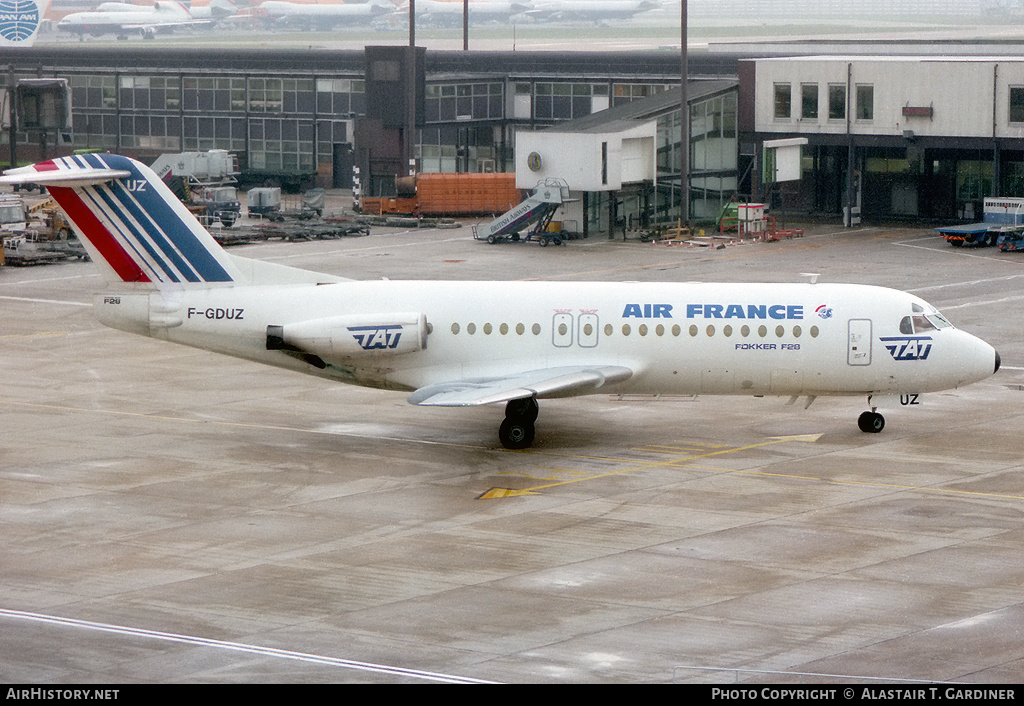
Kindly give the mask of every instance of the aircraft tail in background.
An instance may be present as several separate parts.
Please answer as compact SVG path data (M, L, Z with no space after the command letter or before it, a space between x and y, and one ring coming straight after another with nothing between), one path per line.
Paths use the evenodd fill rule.
M8 0L0 4L0 46L9 47L31 47L37 38L41 25L50 4L50 0Z

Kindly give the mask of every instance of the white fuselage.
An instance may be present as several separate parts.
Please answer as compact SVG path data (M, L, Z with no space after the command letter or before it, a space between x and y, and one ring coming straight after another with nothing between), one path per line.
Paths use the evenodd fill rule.
M147 29L154 31L165 28L183 26L196 22L189 12L177 2L161 2L151 7L132 9L120 9L113 11L93 11L69 14L57 22L57 29L72 33L97 35Z
M900 331L900 322L919 310L935 311L913 295L885 288L835 284L600 283L355 281L315 285L233 286L164 293L143 291L101 294L95 303L100 320L111 326L196 347L365 386L409 390L451 380L474 379L565 365L623 366L633 371L632 377L600 391L663 394L830 395L919 393L952 388L991 376L996 358L994 348L953 326L919 333ZM426 320L423 346L391 348L383 322L401 312L415 312ZM315 355L322 367L267 347L267 327L281 327ZM332 328L334 319L358 316L359 334L337 333L337 346L318 344L308 332ZM371 344L376 322L381 322L380 336Z

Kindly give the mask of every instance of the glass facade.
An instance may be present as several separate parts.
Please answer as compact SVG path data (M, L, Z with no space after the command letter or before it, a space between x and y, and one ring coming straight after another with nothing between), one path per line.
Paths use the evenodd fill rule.
M364 81L360 78L319 79L272 76L229 76L98 74L70 74L77 148L126 149L153 155L164 152L226 149L238 155L241 169L246 172L303 175L330 171L335 145L351 141L350 119L364 112Z
M716 220L722 209L731 199L738 187L738 96L734 91L699 101L690 102L690 217L699 220ZM658 118L657 159L657 197L654 205L657 220L666 221L678 218L680 201L679 176L681 166L679 134L680 128L679 111L675 110Z
M361 76L312 78L269 75L198 75L186 73L61 72L72 84L76 147L136 151L143 157L163 152L225 149L237 154L242 171L305 174L329 174L338 144L352 145L354 120L365 114L365 82ZM670 83L533 80L469 80L428 81L425 96L426 125L419 133L420 171L511 171L513 134L518 127L534 129L585 116L624 103L644 99L675 85Z
M260 179L262 174L316 178L323 184L337 183L337 169L351 175L356 122L366 114L365 81L363 75L282 75L271 71L126 69L110 68L55 69L54 74L68 78L73 91L75 148L117 150L147 160L161 153L223 149L235 154L243 174ZM534 77L449 76L425 83L424 124L417 136L418 170L429 172L470 172L513 171L515 133L519 129L541 129L617 106L648 99L678 85L675 80L574 79L551 75ZM734 188L736 163L736 92L728 98L695 104L691 138L693 215L713 212L726 191ZM658 217L672 217L679 204L678 113L659 118L658 189L636 199L635 209L658 209ZM619 199L635 198L621 193Z

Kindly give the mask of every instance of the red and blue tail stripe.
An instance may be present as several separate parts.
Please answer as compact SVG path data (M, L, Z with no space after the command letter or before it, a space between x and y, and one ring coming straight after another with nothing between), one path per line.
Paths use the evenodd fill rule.
M65 158L33 165L31 177L18 170L19 174L50 186L52 195L76 227L120 281L165 284L229 283L238 281L238 273L230 258L151 169L126 157L115 155L90 154Z

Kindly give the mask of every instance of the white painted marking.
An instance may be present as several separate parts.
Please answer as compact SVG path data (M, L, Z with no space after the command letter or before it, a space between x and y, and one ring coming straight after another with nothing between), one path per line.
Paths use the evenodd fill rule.
M946 249L909 244L913 241L894 242L894 245L911 248L925 250L933 253L971 258L982 259L992 262L999 262L1000 260L996 258L965 252L963 248L946 248ZM919 238L915 240L935 240L930 236L929 238Z
M1000 304L1024 300L1024 295L1017 295L1019 296L1006 297L998 299L971 302L955 305L948 305L941 307L941 311L946 311L953 310L975 306L981 306L995 304Z
M88 302L79 302L63 300L59 300L36 298L9 296L0 295L0 299L36 303L42 303L66 305L71 306L89 307L93 305Z
M981 284L1005 281L1024 277L1023 273L1014 275L983 279L948 283L905 290L911 293L932 291L946 288L968 286L972 287Z
M87 278L100 280L99 275L80 275L56 277L45 277L34 279L15 280L0 282L0 285L13 285L18 286L26 284L31 284L47 282L64 281Z
M395 248L421 247L461 241L472 240L472 237L462 237L437 240L382 244L363 247L343 248L326 251L293 253L287 255L269 256L259 258L268 261L276 261L307 258L317 259L329 256L355 256Z
M188 644L272 657L301 661L363 671L444 683L477 684L486 684L495 682L439 673L357 661L293 651L164 632L135 628L7 609L0 609L0 617L78 628L127 636L147 638L161 641Z

